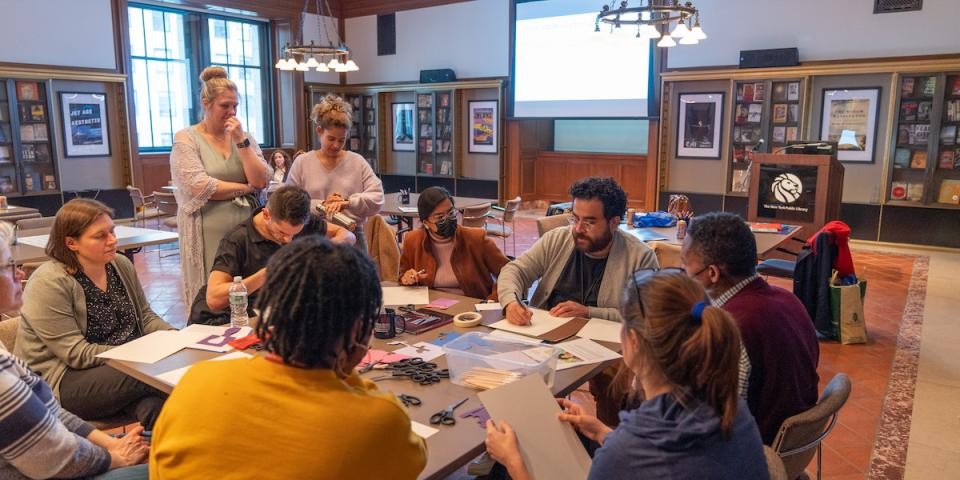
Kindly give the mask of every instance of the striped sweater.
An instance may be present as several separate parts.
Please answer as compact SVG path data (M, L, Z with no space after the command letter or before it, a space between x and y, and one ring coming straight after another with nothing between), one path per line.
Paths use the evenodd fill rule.
M92 426L62 408L54 397L50 387L23 362L0 347L0 479L51 478L74 478L96 475L107 471L111 461L109 453L85 438L94 430Z

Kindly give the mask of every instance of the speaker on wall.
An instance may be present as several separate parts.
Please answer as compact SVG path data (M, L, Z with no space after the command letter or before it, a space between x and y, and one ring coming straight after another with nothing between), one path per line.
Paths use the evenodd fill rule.
M420 70L420 83L427 83L450 82L455 81L456 77L454 71L448 68L446 69Z
M751 50L740 51L739 64L739 68L755 68L770 67L793 66L799 65L799 56L797 48L781 48L777 49Z

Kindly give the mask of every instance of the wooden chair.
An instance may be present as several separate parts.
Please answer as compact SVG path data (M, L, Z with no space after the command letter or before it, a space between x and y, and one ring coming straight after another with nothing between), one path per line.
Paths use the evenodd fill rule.
M569 225L569 219L572 214L564 213L563 214L541 217L536 220L538 232L538 235L541 237L547 232L556 228Z
M516 254L515 220L514 219L516 213L519 209L521 202L521 197L517 197L506 202L505 207L491 206L492 212L488 214L488 219L497 222L497 224L486 223L485 227L488 235L497 236L502 237L503 249L506 253L506 237L513 237L513 253ZM492 213L499 212L499 215ZM505 224L510 223L509 227Z
M486 229L486 223L491 206L490 202L463 208L462 213L461 225Z
M786 419L783 423L771 446L783 461L788 479L796 479L801 476L815 453L817 458L817 479L821 479L822 455L822 442L836 424L839 411L850 395L851 383L847 375L838 372L825 388L816 405L809 409Z
M159 229L159 221L160 213L156 205L155 199L153 195L145 196L139 188L128 185L126 188L131 198L134 212L134 226L140 221L140 226L146 228L146 221L148 218L157 219L157 226Z

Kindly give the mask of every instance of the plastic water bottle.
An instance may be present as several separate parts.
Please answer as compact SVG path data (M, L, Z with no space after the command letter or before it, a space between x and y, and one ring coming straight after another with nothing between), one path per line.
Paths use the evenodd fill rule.
M230 321L231 327L244 327L248 326L248 315L247 311L248 297L247 289L242 282L242 276L235 276L232 284L229 290L229 301L231 310Z

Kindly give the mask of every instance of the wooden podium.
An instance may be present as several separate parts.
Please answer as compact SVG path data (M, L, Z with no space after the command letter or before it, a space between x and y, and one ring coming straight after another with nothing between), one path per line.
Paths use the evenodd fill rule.
M780 154L756 153L754 157L750 174L748 220L755 222L787 223L802 226L796 238L806 238L820 230L826 222L839 219L843 186L844 168L834 155Z

